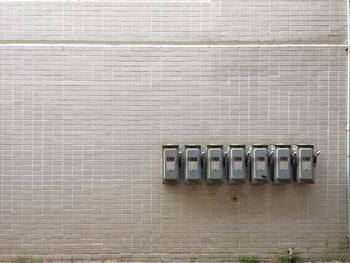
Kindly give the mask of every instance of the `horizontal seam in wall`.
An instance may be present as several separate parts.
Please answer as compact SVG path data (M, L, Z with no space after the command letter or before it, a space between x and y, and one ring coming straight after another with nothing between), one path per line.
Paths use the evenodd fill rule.
M228 46L243 47L273 47L284 46L307 47L348 47L347 43L327 42L295 42L273 41L215 41L201 42L189 41L185 42L167 41L44 41L46 40L32 41L28 40L22 41L14 41L0 40L0 46L124 46L159 47L163 46L170 47L215 47L215 46L222 47Z

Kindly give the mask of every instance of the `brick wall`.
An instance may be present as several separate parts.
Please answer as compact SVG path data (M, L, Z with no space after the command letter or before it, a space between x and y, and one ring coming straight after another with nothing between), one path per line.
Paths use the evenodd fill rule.
M346 0L274 1L74 1L0 1L0 259L6 260L23 256L60 260L64 259L187 260L237 260L240 255L254 255L270 263L292 246L303 259L350 259L346 233L346 133L347 57L346 49L347 13ZM162 144L259 143L314 143L321 151L315 184L311 185L205 185L162 185L160 164Z

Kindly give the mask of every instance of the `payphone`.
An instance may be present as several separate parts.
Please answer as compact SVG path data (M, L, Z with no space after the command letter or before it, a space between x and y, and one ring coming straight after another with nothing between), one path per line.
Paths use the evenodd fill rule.
M271 178L272 182L277 183L290 183L292 180L292 162L291 145L277 144L271 146L271 160L270 158L271 164Z
M221 145L208 145L207 148L207 155L206 157L207 167L206 171L207 175L207 182L211 184L218 183L222 183L224 180L224 157L223 146Z
M227 155L228 177L228 181L231 183L244 183L246 180L246 168L247 164L246 157L246 149L245 145L229 145L228 148Z
M250 175L250 179L252 183L265 183L269 182L269 162L268 145L265 145L255 144L249 147L248 164Z
M184 172L185 182L188 183L197 183L201 182L202 174L202 169L203 163L201 150L201 146L199 145L186 145L184 151Z
M294 176L294 180L298 183L314 183L315 171L315 169L314 169L317 165L317 159L320 152L319 150L315 151L314 149L314 145L303 144L293 145L293 156Z
M162 162L163 178L163 182L166 183L178 183L180 178L179 168L180 164L179 159L179 146L177 145L166 145L162 147Z

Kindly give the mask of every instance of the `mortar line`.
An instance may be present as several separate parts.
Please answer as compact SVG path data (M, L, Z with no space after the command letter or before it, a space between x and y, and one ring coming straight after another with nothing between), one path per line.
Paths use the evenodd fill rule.
M272 41L264 41L260 42L250 41L245 42L241 41L215 41L201 42L189 41L185 42L165 41L42 41L44 40L36 41L14 41L0 40L0 46L81 46L114 46L131 47L135 46L140 47L163 47L161 46L170 47L346 47L348 46L346 42L342 43L336 42L310 42L301 42L285 41L287 42L280 41L276 42Z

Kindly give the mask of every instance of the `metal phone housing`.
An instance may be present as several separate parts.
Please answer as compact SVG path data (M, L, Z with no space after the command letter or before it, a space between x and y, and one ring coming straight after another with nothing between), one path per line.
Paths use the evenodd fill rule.
M184 176L185 182L189 184L194 183L200 183L202 178L202 164L203 166L201 147L200 145L186 145L184 149Z
M223 146L221 145L208 145L206 149L207 149L206 157L206 161L207 167L206 165L207 181L208 183L213 184L223 183L224 181L224 157Z
M163 183L178 183L180 179L179 162L179 146L177 145L166 145L162 146L162 163L163 179Z
M230 183L244 183L246 180L247 164L246 153L247 155L246 146L244 145L230 145L228 146L227 155L228 177L229 184Z
M270 178L269 177L269 162L268 145L259 144L255 144L250 146L249 155L249 161L250 179L253 184L265 183L269 182Z

